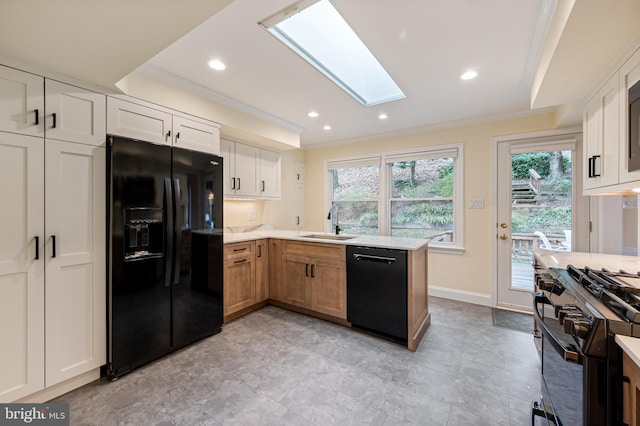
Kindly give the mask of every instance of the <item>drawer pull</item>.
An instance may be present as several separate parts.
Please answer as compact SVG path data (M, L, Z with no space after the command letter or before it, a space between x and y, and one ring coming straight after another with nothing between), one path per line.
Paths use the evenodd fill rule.
M244 259L240 260L234 261L234 264L237 264L247 262L247 259Z
M247 250L247 248L245 247L243 248L241 248L233 249L234 252L239 252Z

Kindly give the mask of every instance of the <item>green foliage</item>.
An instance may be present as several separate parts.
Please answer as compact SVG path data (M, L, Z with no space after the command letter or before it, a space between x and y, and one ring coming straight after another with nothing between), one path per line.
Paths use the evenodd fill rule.
M543 231L547 232L571 228L572 215L571 214L571 206L562 206L560 207L534 208L514 208L512 214L512 224L513 232L520 233L532 233L536 231Z
M572 187L572 183L571 179L558 178L553 180L546 181L542 183L540 192L545 195L550 194L556 197L560 196L567 197L571 196Z
M548 176L549 172L549 152L533 152L529 153L517 154L512 156L512 174L513 179L525 179L529 178L529 169L533 169L542 177Z
M453 205L437 205L426 203L418 203L412 205L393 216L392 225L399 225L415 223L426 224L430 225L433 227L440 227L452 225L453 221Z
M448 165L439 167L438 172L440 177L433 185L433 190L438 196L445 197L449 197L453 196L454 188L454 183L453 164Z

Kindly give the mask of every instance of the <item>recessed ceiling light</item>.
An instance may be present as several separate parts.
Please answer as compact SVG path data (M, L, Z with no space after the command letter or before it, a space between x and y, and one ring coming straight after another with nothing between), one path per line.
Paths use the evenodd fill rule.
M331 126L330 125L326 125L322 128L326 131L327 131L331 130Z
M315 111L311 111L308 113L308 117L315 118L319 116L319 113Z
M209 67L215 70L220 71L226 69L226 66L221 60L215 59L213 60L212 60L208 63Z
M382 113L377 117L381 120L384 120L388 118L388 115L384 113Z
M636 193L640 193L640 188L636 188L632 189L632 191Z
M477 77L478 73L476 71L470 70L462 74L460 77L463 80L469 80L474 78Z

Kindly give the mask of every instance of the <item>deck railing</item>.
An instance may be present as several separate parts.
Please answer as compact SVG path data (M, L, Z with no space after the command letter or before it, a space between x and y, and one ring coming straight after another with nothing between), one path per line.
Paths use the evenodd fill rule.
M512 236L512 248L511 246L512 259L530 259L533 255L533 251L541 246L540 238L535 234L517 233L513 233ZM565 235L560 235L548 234L547 237L549 241L552 245L561 245L562 242L566 240Z

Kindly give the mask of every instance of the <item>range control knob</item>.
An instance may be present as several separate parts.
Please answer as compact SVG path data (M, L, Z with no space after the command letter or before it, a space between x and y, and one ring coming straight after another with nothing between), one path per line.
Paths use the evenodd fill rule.
M569 333L579 338L583 339L587 337L590 328L590 324L588 321L581 319L575 319L565 319L565 332Z
M576 320L583 317L582 316L582 315L579 311L575 310L560 310L558 313L558 317L560 325L565 325L565 331L567 326L566 322Z

